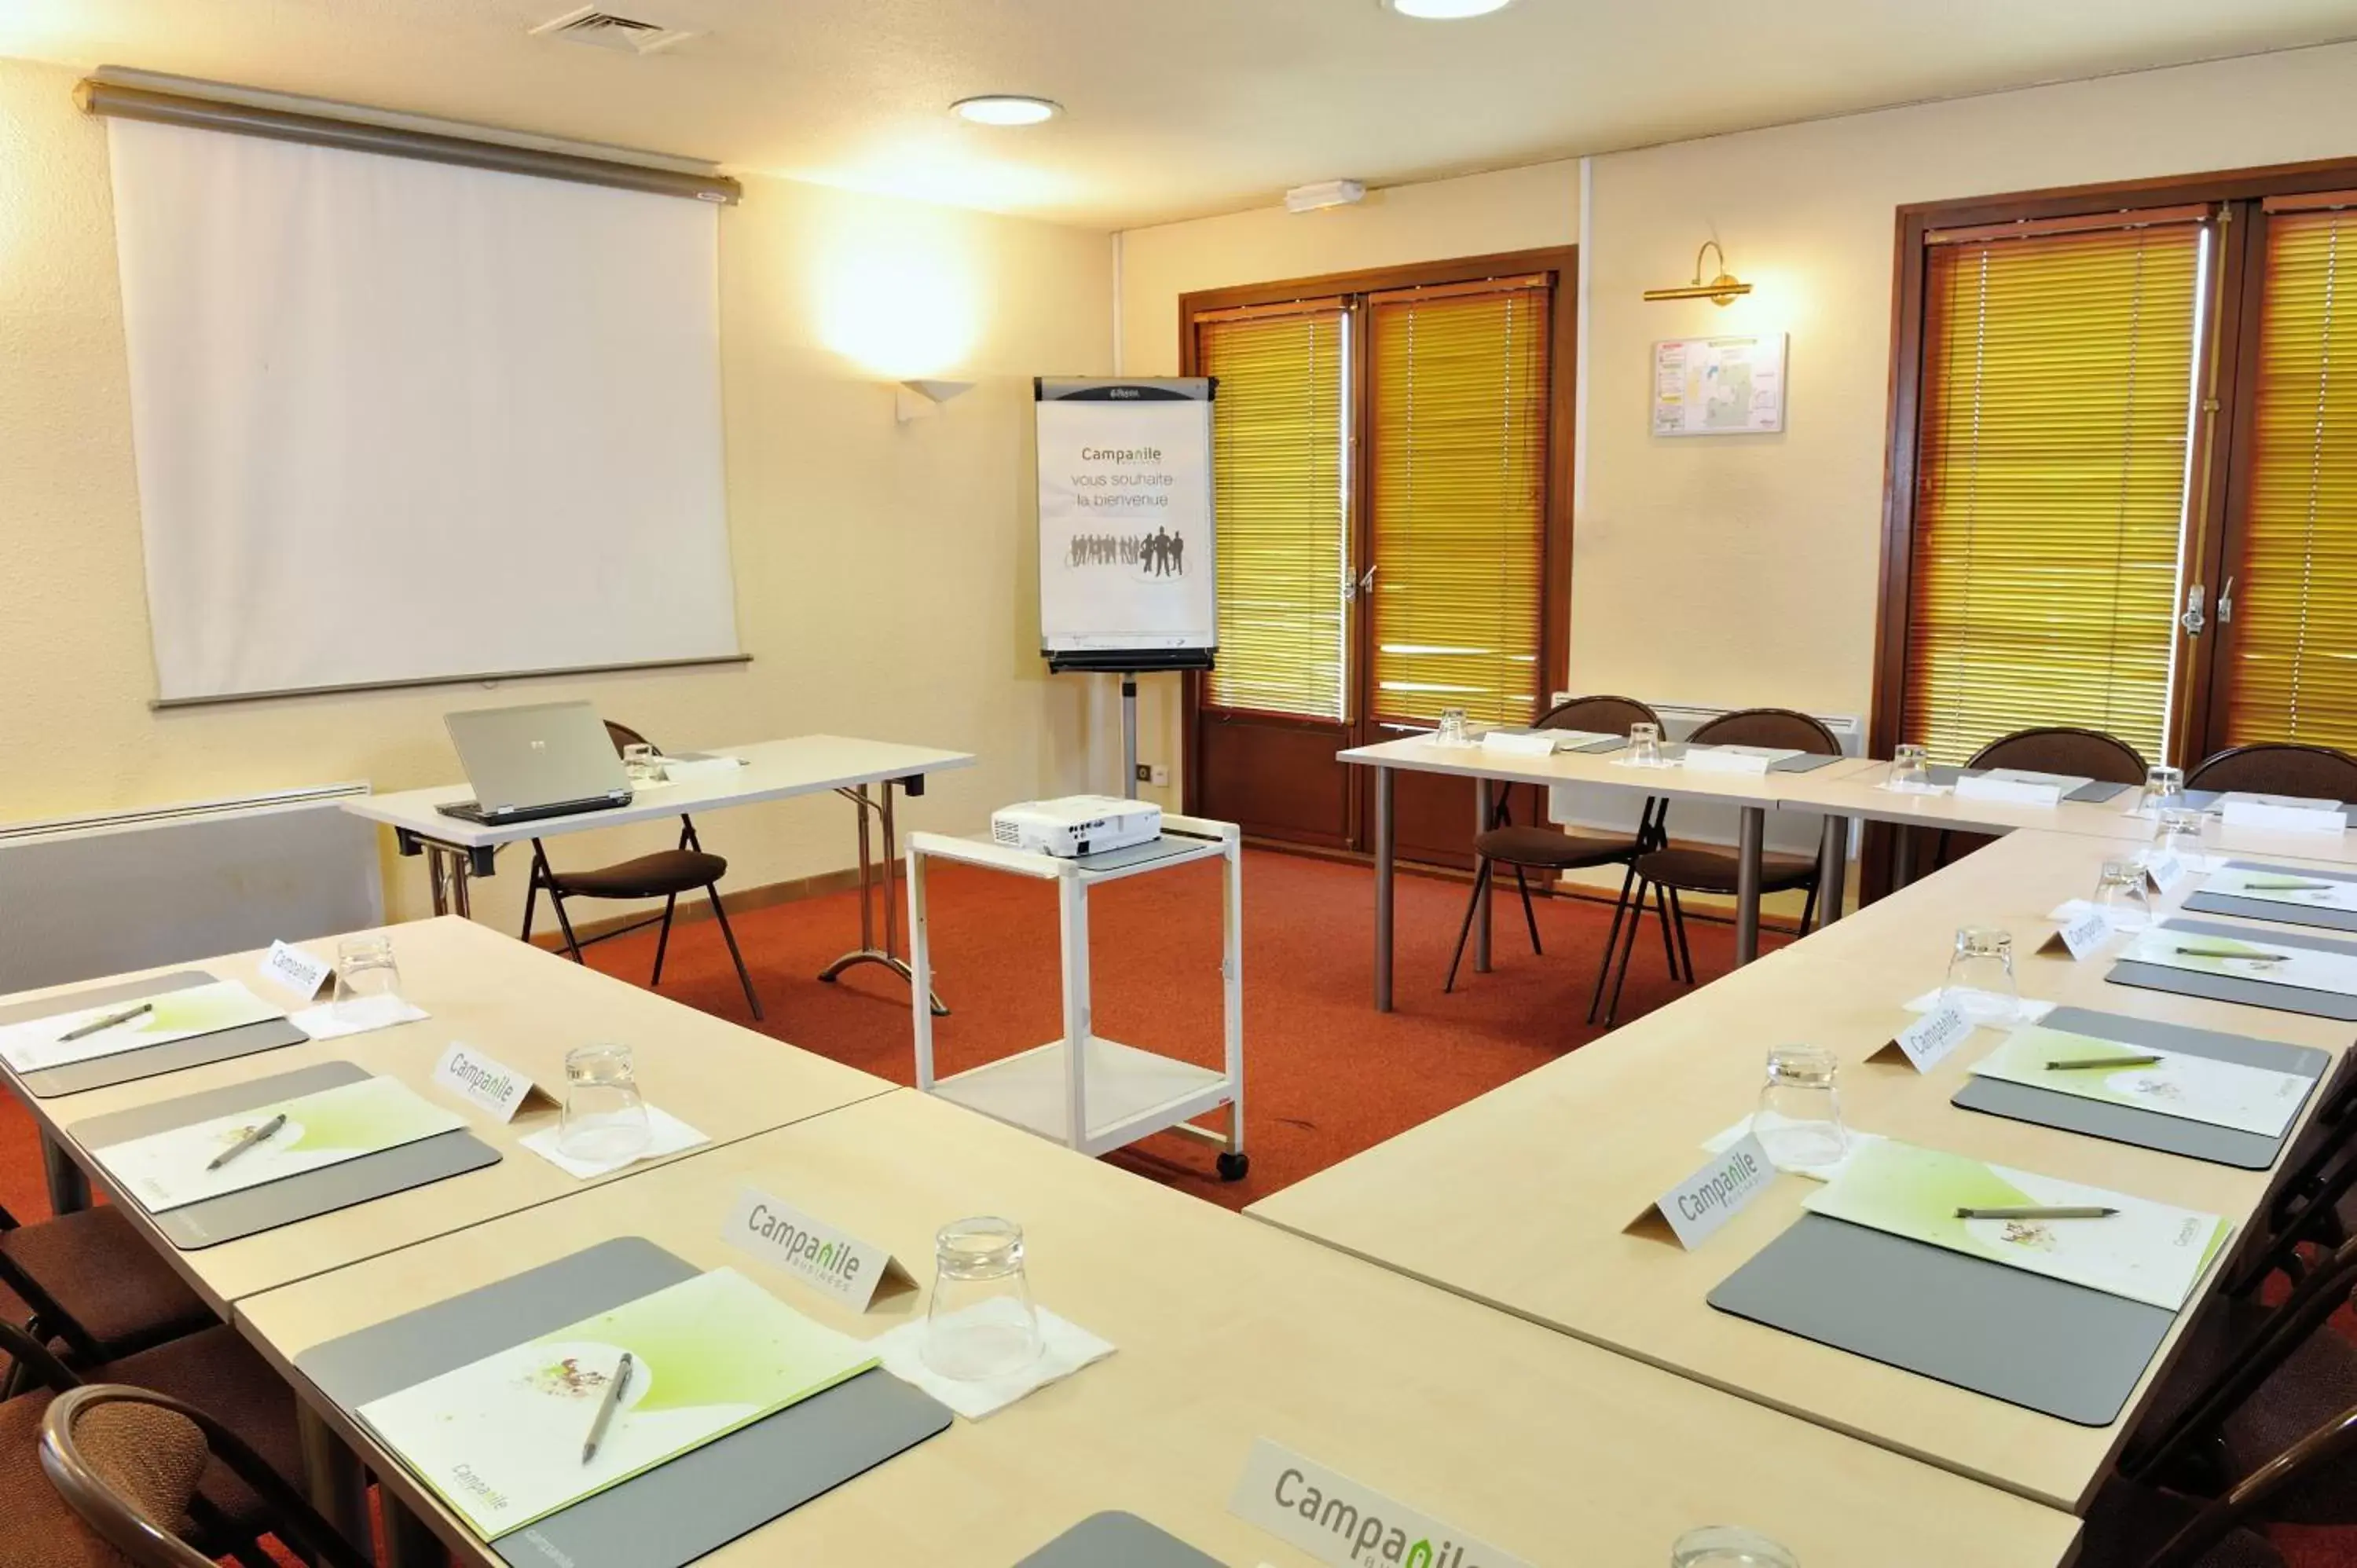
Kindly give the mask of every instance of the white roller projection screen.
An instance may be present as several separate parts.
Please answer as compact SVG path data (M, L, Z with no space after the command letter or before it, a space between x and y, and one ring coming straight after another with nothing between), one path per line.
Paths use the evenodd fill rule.
M738 652L724 499L717 335L717 209L696 200L115 118L108 124L149 601L160 698L169 700L728 656Z

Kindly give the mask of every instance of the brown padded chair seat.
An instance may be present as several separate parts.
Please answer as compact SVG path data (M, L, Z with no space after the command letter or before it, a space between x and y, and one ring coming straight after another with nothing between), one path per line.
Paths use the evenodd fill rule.
M698 851L677 849L653 853L609 866L583 871L552 873L550 879L563 895L619 899L665 897L701 888L717 881L727 870L725 857Z
M1650 853L1639 860L1639 872L1648 879L1684 891L1732 894L1737 891L1737 858L1725 851L1672 848ZM1804 886L1814 874L1818 865L1813 859L1772 854L1762 856L1760 886L1764 892Z
M1476 853L1484 857L1527 866L1576 868L1615 862L1628 857L1633 842L1629 838L1609 839L1563 832L1548 827L1510 825L1476 834L1473 843Z
M38 1446L42 1418L51 1399L46 1391L29 1393L0 1404L0 1568L124 1568L127 1561L102 1541L68 1506L40 1466Z
M208 1413L233 1433L293 1487L302 1487L304 1475L295 1398L287 1384L237 1332L224 1325L80 1373L84 1381L119 1383L172 1396ZM224 1463L209 1464L200 1490L205 1498L239 1526L253 1530L268 1529L272 1509Z
M218 1320L115 1208L101 1206L0 1232L0 1252L67 1315L104 1356L119 1356L171 1337L215 1326Z

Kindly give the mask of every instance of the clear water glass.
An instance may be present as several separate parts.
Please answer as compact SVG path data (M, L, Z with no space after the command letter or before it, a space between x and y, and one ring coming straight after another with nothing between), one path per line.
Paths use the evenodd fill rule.
M635 1080L632 1053L625 1045L598 1043L569 1050L565 1059L565 1094L556 1142L560 1153L592 1165L625 1160L644 1152L651 1137L644 1100Z
M2008 930L1989 927L1964 927L1956 931L1941 998L1975 1025L2008 1026L2018 1020L2020 1011L2012 938Z
M2203 864L2202 834L2204 821L2202 811L2190 807L2165 807L2158 810L2153 843L2154 854L2163 857L2174 855L2186 865L2198 866Z
M2182 769L2173 766L2157 765L2148 768L2136 809L2140 813L2156 817L2162 808L2182 803L2185 783Z
M623 748L622 758L627 779L633 786L663 782L666 777L660 750L651 744L628 744Z
M1657 767L1662 764L1661 730L1657 724L1647 722L1631 724L1629 731L1627 761L1632 766Z
M337 945L333 1002L339 1015L366 1011L381 997L398 996L401 983L390 937L373 935L343 938Z
M1841 1116L1837 1081L1838 1060L1830 1050L1792 1045L1769 1051L1765 1080L1750 1129L1778 1170L1816 1171L1839 1162L1848 1152L1849 1144Z
M1463 746L1470 743L1467 712L1462 708L1452 707L1441 711L1434 738L1437 744L1448 746Z
M2152 911L2146 868L2142 860L2105 860L2101 865L2098 881L2090 901L2108 916L2115 929L2124 930L2138 929L2148 924Z
M985 1380L1020 1372L1038 1359L1044 1346L1026 1273L1024 1236L1019 1225L1002 1218L985 1216L958 1220L942 1227L936 1235L936 1273L920 1354L928 1366L943 1376L963 1380Z
M1890 788L1900 789L1925 789L1932 785L1928 746L1905 743L1895 747L1888 779Z
M1733 1526L1708 1526L1684 1533L1672 1545L1671 1568L1799 1568L1798 1559L1784 1546L1757 1532Z

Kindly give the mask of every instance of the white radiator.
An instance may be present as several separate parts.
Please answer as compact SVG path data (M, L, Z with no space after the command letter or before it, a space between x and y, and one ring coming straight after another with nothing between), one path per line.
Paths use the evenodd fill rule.
M0 993L265 946L274 939L299 940L382 923L382 897L375 825L340 810L338 801L370 790L362 782L0 827Z
M1616 789L1579 785L1556 787L1550 791L1549 816L1563 825L1633 833L1639 819L1641 797ZM1732 846L1738 839L1738 808L1683 800L1672 804L1668 828L1674 840ZM1822 819L1814 814L1778 811L1766 814L1764 846L1770 852L1813 856L1821 843ZM1734 709L1678 703L1651 703L1662 718L1666 740L1683 740L1704 723ZM1865 755L1865 722L1858 714L1813 714L1836 736L1846 757ZM1552 700L1557 703L1571 700L1574 693L1557 693Z

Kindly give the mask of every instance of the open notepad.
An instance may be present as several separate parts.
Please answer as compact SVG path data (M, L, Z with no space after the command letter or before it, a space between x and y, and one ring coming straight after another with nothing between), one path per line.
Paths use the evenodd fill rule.
M395 1079L370 1078L94 1149L91 1155L152 1213L161 1213L410 1144L464 1126L464 1118L423 1099ZM285 1120L263 1138L246 1141L282 1115ZM212 1162L237 1150L216 1167Z
M2213 895L2357 914L2357 880L2310 875L2279 869L2232 865L2212 872L2204 880L2200 890Z
M285 1012L236 982L218 981L160 993L135 1001L85 1007L0 1028L0 1058L17 1072L31 1072L207 1035L285 1016ZM69 1041L62 1036L136 1008L145 1009L122 1022Z
M693 1278L358 1407L357 1413L419 1477L487 1541L512 1531L842 1382L877 1364L865 1345L808 1319L733 1270L721 1269ZM594 1455L584 1461L584 1445L626 1351L632 1368Z
M2314 1084L2313 1078L2234 1062L2042 1027L2021 1028L1972 1069L1972 1074L2276 1138L2283 1135ZM2118 1062L2117 1067L2050 1067L2050 1063Z
M2223 1219L1894 1141L1884 1141L1856 1151L1839 1176L1804 1200L1813 1212L2173 1311L2180 1308L2232 1230ZM2103 1219L1970 1219L1958 1217L1957 1209L2066 1207L2112 1208L2119 1212Z

